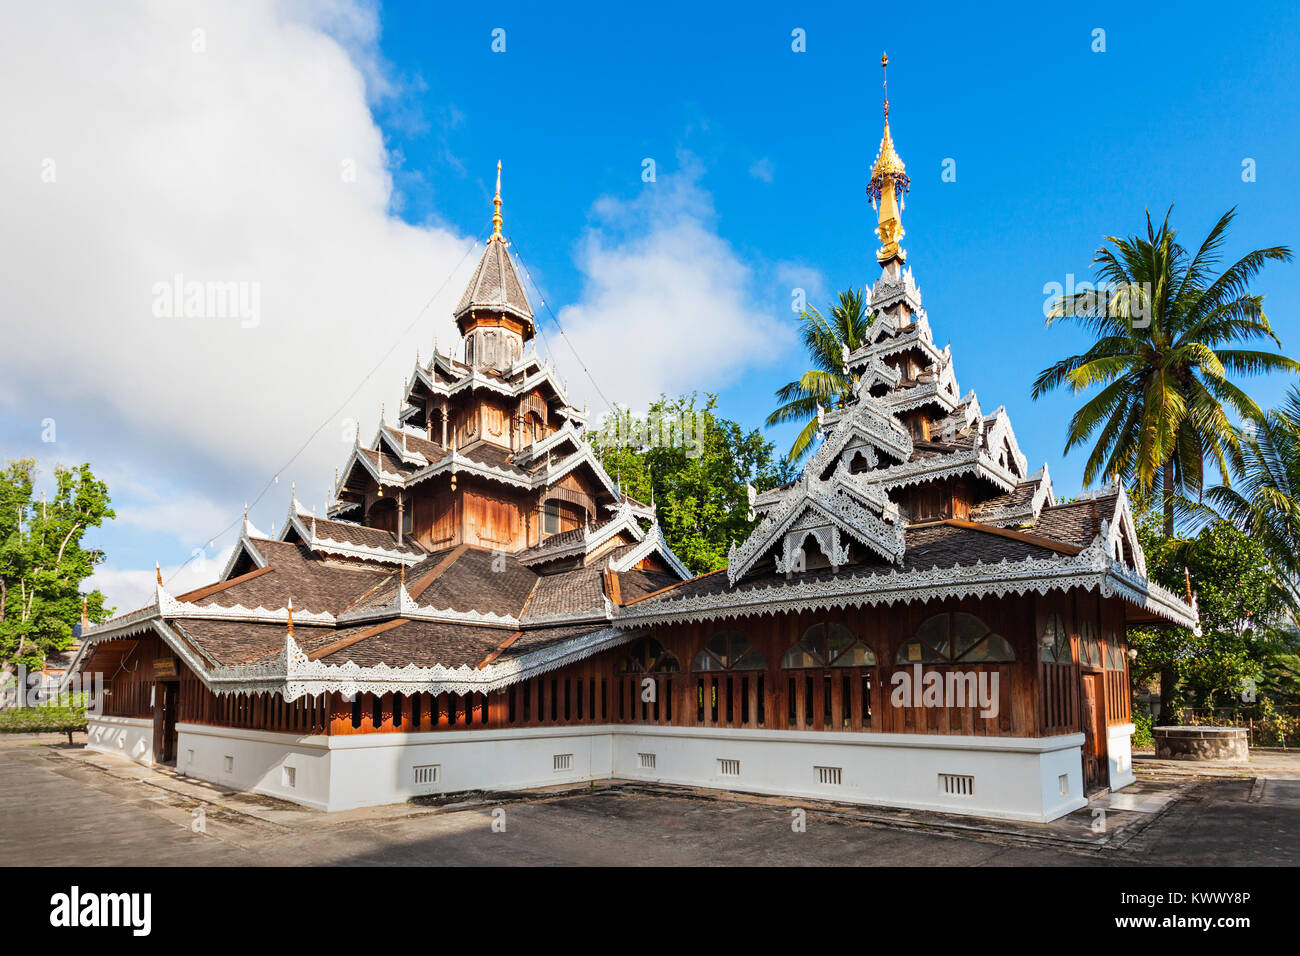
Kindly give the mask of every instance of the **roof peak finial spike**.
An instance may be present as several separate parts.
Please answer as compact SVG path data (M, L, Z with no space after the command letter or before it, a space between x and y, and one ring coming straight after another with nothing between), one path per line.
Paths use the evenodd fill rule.
M882 244L877 253L877 260L883 268L896 259L898 268L905 262L906 254L899 245L904 235L901 220L904 197L910 186L905 167L894 146L889 123L889 105L886 80L882 82L884 113L883 133L879 152L873 165L867 191L872 207L877 210L878 227L875 231ZM888 55L883 53L881 58L882 72L887 75Z
M493 232L488 242L495 241L505 242L501 230L503 219L501 213L501 209L503 202L501 196L501 176L502 162L498 160L497 167L496 190L494 199Z
M882 85L883 97L884 117L886 124L888 123L889 109L889 102L887 92L887 72L888 58L887 53L882 52L881 62L882 70Z

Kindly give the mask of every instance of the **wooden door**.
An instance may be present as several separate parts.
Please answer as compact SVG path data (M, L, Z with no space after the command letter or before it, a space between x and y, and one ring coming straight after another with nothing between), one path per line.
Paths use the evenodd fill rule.
M1083 749L1083 772L1086 791L1109 785L1108 774L1104 709L1102 705L1101 674L1085 673L1082 677L1082 722L1085 738Z
M175 682L155 683L154 700L153 755L155 762L167 764L176 762L176 716L179 693L179 683Z

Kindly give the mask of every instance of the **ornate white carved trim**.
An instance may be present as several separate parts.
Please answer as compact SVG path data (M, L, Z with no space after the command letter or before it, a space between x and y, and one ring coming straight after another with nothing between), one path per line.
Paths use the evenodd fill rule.
M672 551L665 540L659 527L655 524L641 542L621 558L616 560L611 556L609 566L611 570L621 573L629 571L652 554L658 553L661 557L682 580L688 580L693 576Z
M674 597L669 594L660 599L628 606L615 615L616 624L631 625L735 618L743 616L952 598L1017 595L1073 588L1100 589L1104 596L1117 595L1180 626L1197 627L1196 610L1169 592L1115 561L1106 550L1105 539L1100 536L1077 556L1030 557L1018 562L1004 561L907 572L894 570L874 575L843 575L824 580L804 580L752 588L738 587L719 594L691 597Z
M347 698L362 693L488 693L579 660L631 640L634 636L610 627L484 668L409 665L397 668L386 664L362 667L350 661L338 665L310 660L288 634L283 650L250 664L216 667L199 672L205 683L218 694L279 692L290 702L302 697L337 692Z
M997 459L1002 453L1001 447L1004 441L1016 465L1016 471L1023 476L1027 473L1027 460L1018 445L1009 417L1004 406L1000 406L992 415L985 418L984 439L985 446L991 457Z
M980 510L978 520L982 523L1002 527L1014 525L1030 524L1037 519L1044 506L1055 503L1051 481L1046 463L1024 483L1036 482L1035 492L1028 503L1016 506L1005 505L995 509Z
M517 628L520 623L518 617L474 610L464 611L437 608L430 605L421 605L410 596L404 584L400 583L392 600L381 606L369 607L346 612L337 617L339 625L350 625L373 620L387 620L399 617L415 620L445 623Z
M922 407L927 404L935 404L949 411L956 409L960 402L958 396L949 390L943 382L936 381L894 391L883 397L880 402L895 414Z
M246 528L233 549L217 581L224 581L228 580L237 561L241 555L246 553L258 568L264 568L267 564L266 559L256 548L253 544ZM262 540L272 540L267 537Z
M862 390L851 405L827 418L835 423L830 435L805 466L805 473L820 475L840 456L851 440L857 438L903 462L907 461L913 450L912 436L881 403Z
M807 509L814 509L826 522L836 524L842 530L888 560L901 560L905 545L904 532L896 506L886 501L880 491L871 485L855 484L852 491L857 497L876 506L881 516L874 515L860 503L836 494L847 485L845 471L840 469L825 482L814 478L810 466L789 490L781 504L768 513L739 548L733 544L728 556L728 579L733 584L747 573L761 556L769 551ZM791 567L792 554L785 553L782 567Z
M309 518L305 521L302 514L296 510L291 511L279 540L285 540L291 528L298 534L311 550L334 554L352 558L389 564L404 564L409 567L419 563L428 555L422 551L413 553L334 540L318 535L316 522Z
M1006 492L1013 490L1020 480L1008 470L1002 468L981 449L973 449L906 463L878 470L870 474L871 481L886 490L901 488L943 478L972 474L986 478Z

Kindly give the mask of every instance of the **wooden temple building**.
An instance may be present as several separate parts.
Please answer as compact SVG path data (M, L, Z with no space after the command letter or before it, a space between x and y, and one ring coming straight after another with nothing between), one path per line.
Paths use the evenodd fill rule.
M530 349L536 323L502 231L499 168L494 231L453 317L463 337L458 357L439 353L412 368L401 412L350 451L327 514L316 516L292 500L281 532L269 538L247 522L220 581L182 595L158 589L152 604L86 630L78 667L102 673L108 691L101 716L91 719L90 746L201 778L330 810L400 801L420 794L523 788L615 777L1047 822L1085 804L1088 791L1131 783L1127 627L1197 624L1195 604L1148 581L1127 498L1118 485L1058 502L1046 466L1031 472L1004 407L985 409L973 391L960 392L951 351L937 347L902 245L901 200L910 183L890 136L887 105L884 133L868 189L878 213L879 274L870 291L871 339L845 359L856 380L852 401L822 413L822 440L795 483L753 497L756 525L721 570L694 578L666 545L652 508L623 494L587 443L585 414L568 402L566 386Z

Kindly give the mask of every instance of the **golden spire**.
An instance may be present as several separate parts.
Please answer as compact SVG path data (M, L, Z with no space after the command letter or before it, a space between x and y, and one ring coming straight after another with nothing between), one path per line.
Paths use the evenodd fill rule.
M501 195L501 172L502 164L498 159L497 169L496 192L494 200L493 233L488 242L497 241L505 243L501 230L503 219L501 213L502 200Z
M883 83L884 128L879 152L871 171L872 175L867 190L872 206L878 210L878 226L875 232L883 245L877 252L877 259L882 265L895 258L903 262L907 256L898 244L905 233L901 225L902 198L911 185L905 171L905 165L894 148L889 123L889 103L887 95L887 55L882 55L881 64L885 79Z

